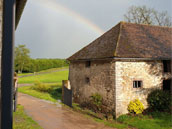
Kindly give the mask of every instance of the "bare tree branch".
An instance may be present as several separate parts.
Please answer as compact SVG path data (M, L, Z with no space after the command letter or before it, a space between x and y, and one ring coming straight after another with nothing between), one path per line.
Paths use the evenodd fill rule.
M124 16L124 20L128 22L136 23L141 24L149 24L153 25L166 26L172 26L172 20L171 18L166 11L162 12L159 12L152 8L148 8L145 6L133 6L129 7L128 11Z

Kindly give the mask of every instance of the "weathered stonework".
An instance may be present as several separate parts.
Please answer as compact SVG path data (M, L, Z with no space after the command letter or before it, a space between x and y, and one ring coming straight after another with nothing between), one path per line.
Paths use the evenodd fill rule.
M103 109L114 113L116 117L122 114L128 113L127 109L129 102L135 99L139 99L143 103L145 108L147 107L147 96L152 90L157 88L162 89L163 84L163 80L171 78L171 73L163 73L163 65L162 61L136 61L132 60L128 61L123 61L112 60L108 61L91 61L91 65L88 69L85 65L87 63L84 61L79 61L71 62L70 67L69 77L73 91L73 101L82 104L86 103L87 105L90 101L90 96L95 93L100 93L103 98L105 109ZM140 80L144 83L141 88L133 88L133 80ZM85 81L86 77L90 78L90 82L88 85Z
M69 77L72 89L73 89L73 96L74 102L77 102L81 104L88 103L89 103L90 99L90 96L95 93L99 93L103 98L104 106L106 111L108 112L112 112L115 108L115 95L114 97L115 89L115 70L114 72L115 66L113 61L91 61L91 67L89 68L85 67L85 62L83 61L78 61L76 62L71 62L69 70ZM87 77L90 79L90 83L88 85L85 80L86 76Z
M163 66L161 61L157 61L153 62L154 61L140 62L123 62L117 61L116 64L116 108L116 115L117 117L122 114L127 113L128 113L127 108L129 102L135 99L139 99L144 105L146 108L147 106L147 101L146 101L148 93L153 89L158 88L162 88L163 78ZM133 88L133 81L136 80L142 80L143 84L144 85L140 88Z

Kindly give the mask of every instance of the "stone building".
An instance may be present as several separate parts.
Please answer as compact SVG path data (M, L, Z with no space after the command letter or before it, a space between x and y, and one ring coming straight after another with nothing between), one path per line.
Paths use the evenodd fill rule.
M13 69L13 50L14 38L15 28L17 28L17 24L18 24L25 5L27 0L0 0L0 72L1 70L0 75L0 129L7 129L12 128L12 87L13 81L12 77Z
M105 33L100 37L67 59L70 61L69 74L69 78L73 92L73 101L82 104L88 104L90 101L90 96L95 93L99 93L103 98L103 104L105 111L113 113L117 117L122 114L127 113L127 106L131 100L138 99L147 107L146 99L149 92L153 89L159 88L165 90L172 90L171 81L171 70L172 48L172 28L138 24L121 22Z

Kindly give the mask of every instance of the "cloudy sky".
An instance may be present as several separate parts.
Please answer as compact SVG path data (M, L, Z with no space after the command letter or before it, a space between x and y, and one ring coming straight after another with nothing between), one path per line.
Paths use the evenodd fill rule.
M16 46L19 44L25 44L27 48L29 48L31 52L30 54L32 58L66 58L70 56L74 53L94 40L102 34L117 24L118 22L123 21L123 16L131 5L145 5L148 7L153 8L159 11L166 11L172 16L172 1L170 0L28 0L24 11L16 32L16 38L15 42Z

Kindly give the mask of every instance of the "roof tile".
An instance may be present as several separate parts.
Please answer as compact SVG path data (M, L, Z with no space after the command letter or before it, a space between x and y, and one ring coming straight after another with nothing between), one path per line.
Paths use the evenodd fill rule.
M107 58L111 57L128 58L172 58L172 28L168 27L153 26L149 25L138 24L132 23L121 22L100 37L79 51L67 59L70 60L93 59Z

